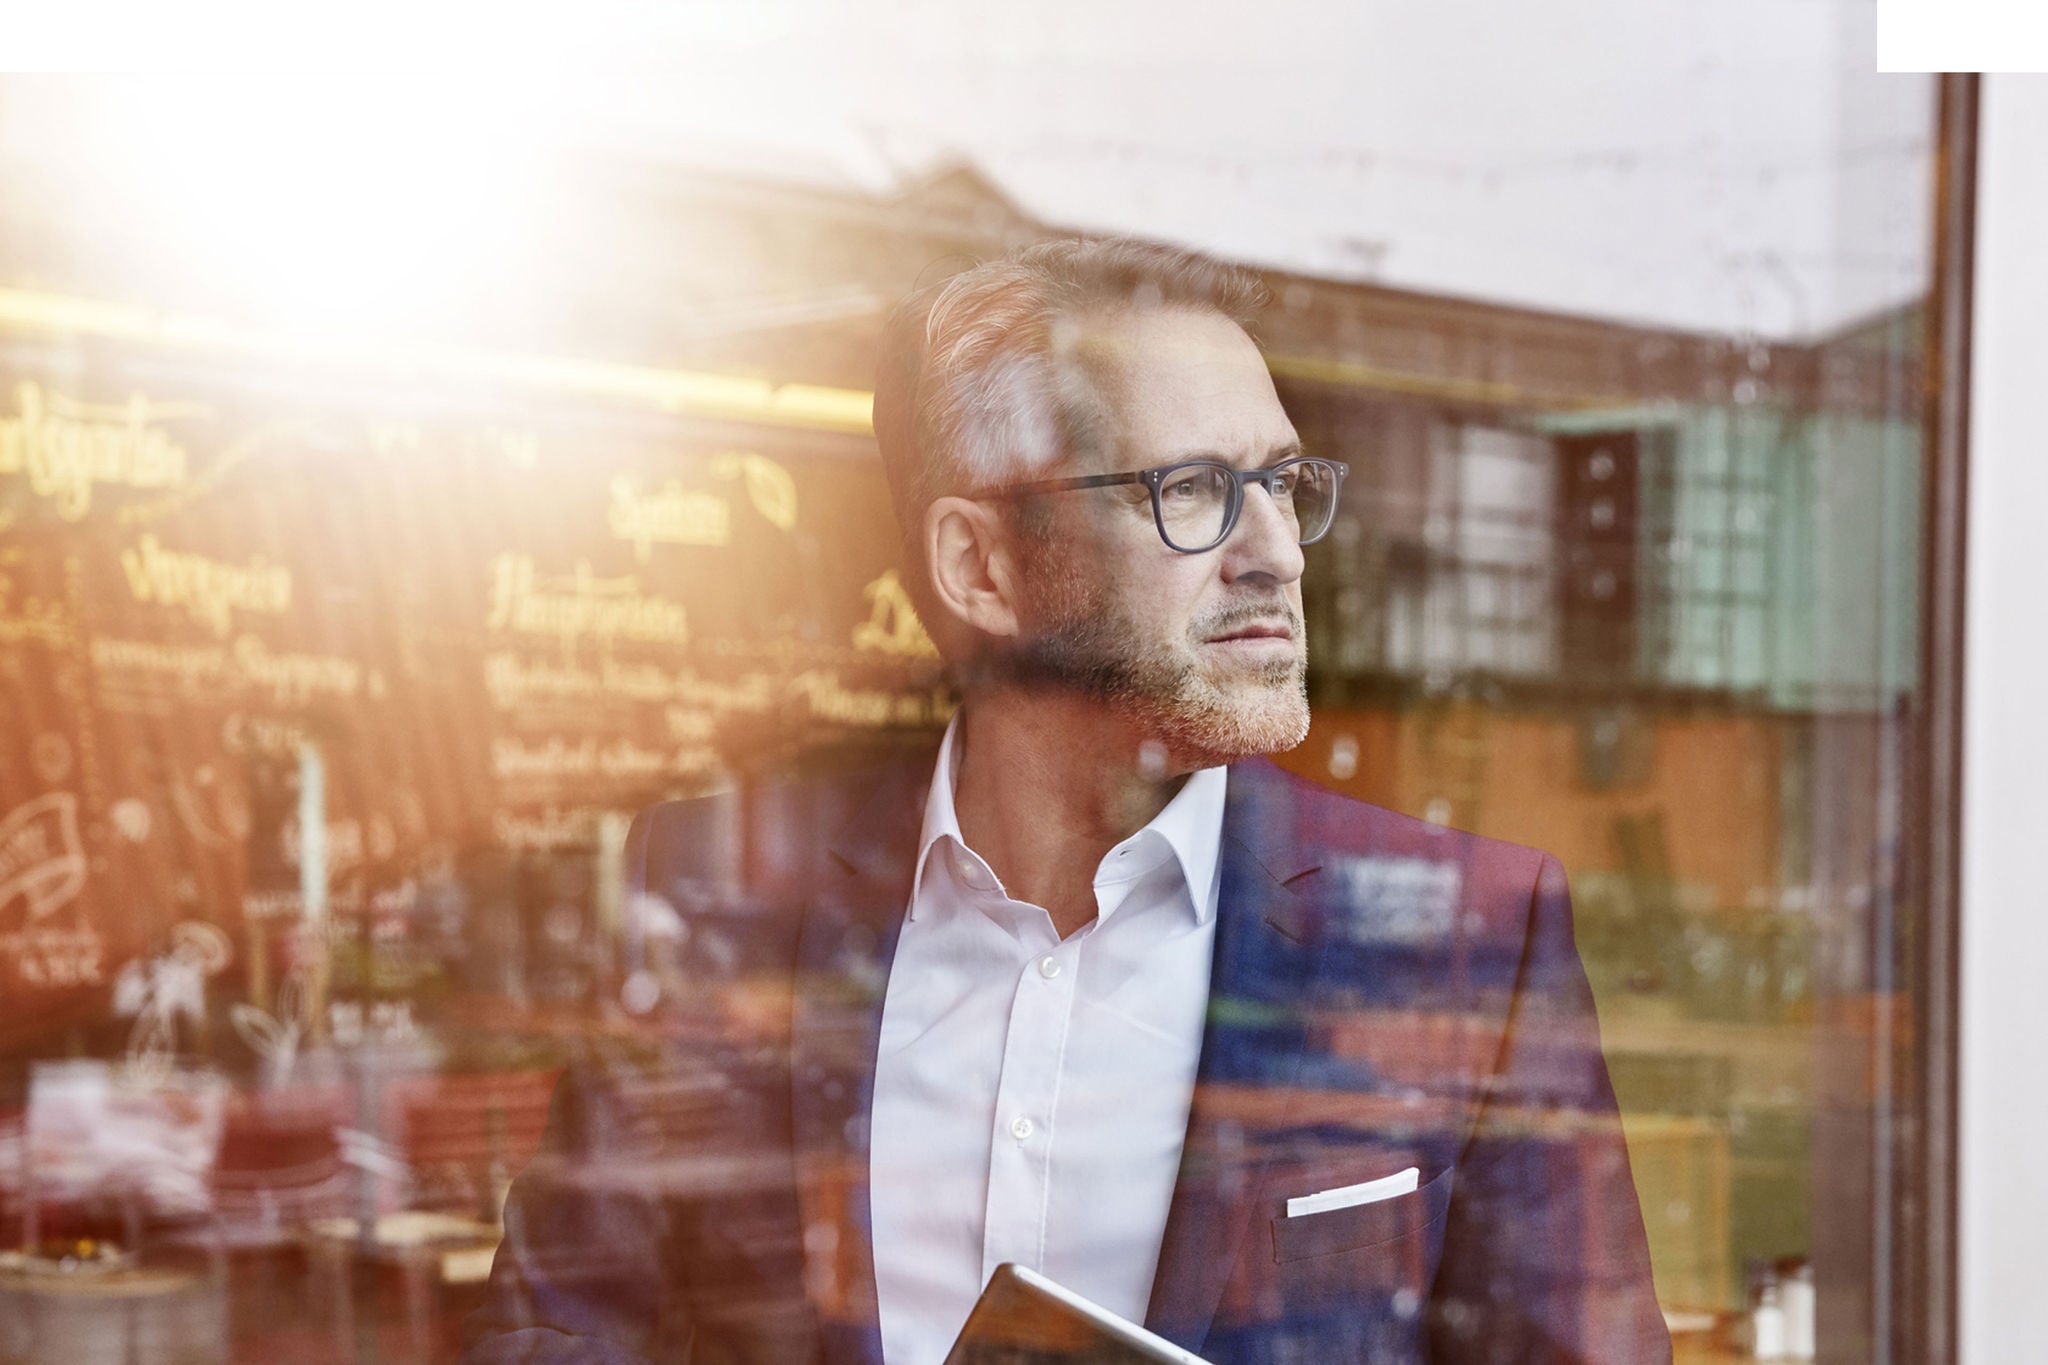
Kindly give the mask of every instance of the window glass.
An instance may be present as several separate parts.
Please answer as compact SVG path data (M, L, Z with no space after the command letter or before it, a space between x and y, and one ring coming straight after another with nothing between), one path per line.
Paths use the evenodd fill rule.
M666 1358L940 1357L915 1249L972 1238L944 1269L1066 1268L1208 1360L1477 1358L1514 1336L1617 1361L1667 1332L1679 1359L1890 1359L1929 1268L1899 1258L1914 1161L1900 1079L1920 1006L1908 948L1927 928L1900 868L1925 802L1908 762L1918 676L1936 87L1870 71L1871 17L1855 3L1284 4L1255 22L1205 4L1123 21L1063 2L973 20L938 6L607 20L620 43L689 72L558 82L0 79L0 1357L0 1361L523 1360L524 1328ZM932 772L963 695L958 646L898 533L872 411L890 311L964 267L1078 233L1162 242L1241 267L1271 298L1251 329L1300 453L1346 464L1335 521L1299 555L1310 728L1278 768L1382 813L1307 797L1265 767L1171 809L1209 835L1136 834L1140 878L1096 877L1095 929L1049 937L1006 854L962 836L957 863L908 865L929 809L873 773ZM890 959L945 982L985 951L904 924L913 871L1009 931L1010 984L961 991L965 1043ZM1164 562L1137 485L1044 494L1015 510ZM1182 893L1215 951L1111 937ZM1416 1188L1296 1213L1283 1204L1412 1167ZM1181 952L1179 982L1118 1000L1105 976ZM888 801L908 825L849 858L839 834ZM1116 1132L1159 1149L1150 1166L1089 1165ZM1227 546L1274 533L1255 482ZM1066 550L1054 582L1125 581ZM1065 1011L1025 1018L1034 982Z

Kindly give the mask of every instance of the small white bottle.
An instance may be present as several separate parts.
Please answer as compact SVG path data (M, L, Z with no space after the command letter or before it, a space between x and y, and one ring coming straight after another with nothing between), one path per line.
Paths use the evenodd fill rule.
M1783 1279L1782 1300L1787 1353L1792 1360L1804 1362L1814 1360L1816 1355L1816 1296L1814 1272L1811 1263L1800 1261Z
M1780 1292L1777 1283L1767 1283L1762 1287L1757 1304L1751 1315L1752 1354L1758 1361L1781 1362L1787 1358L1787 1326L1785 1313L1780 1301Z

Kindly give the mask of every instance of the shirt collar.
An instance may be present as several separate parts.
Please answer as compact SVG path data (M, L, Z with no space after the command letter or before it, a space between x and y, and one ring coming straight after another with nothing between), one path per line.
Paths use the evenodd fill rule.
M1228 770L1221 766L1194 771L1155 818L1127 842L1133 842L1149 832L1164 838L1178 861L1199 923L1207 924L1215 915ZM938 753L924 811L908 917L916 920L924 876L935 844L949 838L962 849L968 848L959 828L954 798L961 753L958 738L961 716L957 711L946 728Z

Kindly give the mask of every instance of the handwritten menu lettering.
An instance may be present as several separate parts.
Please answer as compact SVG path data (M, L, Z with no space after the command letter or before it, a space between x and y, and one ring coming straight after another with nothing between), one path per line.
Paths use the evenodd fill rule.
M639 592L637 576L598 577L587 561L579 561L568 575L539 575L532 556L503 553L492 560L490 605L486 629L554 638L566 645L589 639L607 643L614 638L684 644L689 638L686 611L682 603Z
M366 668L354 658L274 649L256 635L244 634L227 646L162 645L154 641L114 637L94 638L90 645L90 658L110 679L139 680L146 689L160 683L183 695L247 689L278 705L292 705L320 698L353 698L365 690Z
M143 534L135 545L121 552L120 562L129 590L136 601L181 608L210 627L216 635L226 636L237 613L282 615L291 607L292 576L288 569L258 556L242 564L228 563L204 555L178 552L164 547L153 534Z
M702 492L684 489L677 480L669 480L658 490L643 493L633 479L621 475L612 480L608 521L613 537L633 545L637 563L649 563L654 544L719 546L730 542L730 507L724 499Z
M179 925L211 924L272 994L303 975L287 929L304 915L297 777L303 753L317 753L324 773L327 937L377 957L435 905L491 914L491 893L461 889L462 869L504 859L584 859L650 801L704 791L820 745L871 749L927 737L952 711L935 650L894 567L896 543L883 477L865 437L689 419L584 400L455 401L362 381L267 383L246 368L186 369L171 392L155 356L109 349L81 383L74 364L17 350L0 387L0 709L35 721L0 739L0 1027L58 1026L64 1000L105 1015L113 968L161 960ZM340 1018L374 1017L345 993L397 977L369 967L356 983L320 980Z
M30 492L51 502L60 517L69 522L81 521L92 508L95 488L103 484L135 490L168 490L185 485L189 464L187 449L160 426L163 421L200 414L204 409L192 404L158 404L138 393L121 403L85 404L25 379L14 386L14 412L0 415L0 475L24 475Z

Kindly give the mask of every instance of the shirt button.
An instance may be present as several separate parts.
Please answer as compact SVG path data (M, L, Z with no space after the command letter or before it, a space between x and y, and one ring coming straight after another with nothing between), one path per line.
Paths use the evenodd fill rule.
M1029 1139L1034 1131L1034 1125L1028 1117L1020 1115L1014 1118L1009 1126L1010 1133L1017 1142L1023 1142Z
M1041 976L1049 980L1058 976L1061 971L1061 966L1055 957L1048 955L1038 961L1038 969Z

